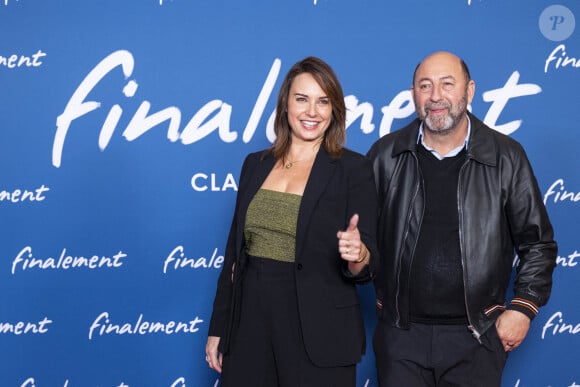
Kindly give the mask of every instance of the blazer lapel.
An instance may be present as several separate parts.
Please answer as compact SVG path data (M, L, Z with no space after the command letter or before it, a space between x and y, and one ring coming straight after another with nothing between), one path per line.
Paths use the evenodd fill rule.
M321 147L317 155L307 182L301 203L297 222L296 241L296 249L295 247L296 260L300 261L300 254L304 245L309 222L318 202L333 174L337 159L332 159L325 150Z

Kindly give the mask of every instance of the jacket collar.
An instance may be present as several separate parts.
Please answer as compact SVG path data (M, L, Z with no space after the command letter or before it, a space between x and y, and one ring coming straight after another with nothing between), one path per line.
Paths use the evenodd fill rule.
M492 166L497 165L497 146L493 136L488 135L489 128L481 121L468 111L468 115L471 122L471 132L469 140L469 145L467 152L468 157L480 163ZM411 152L415 153L417 148L417 141L420 123L420 120L417 118L407 126L400 130L400 134L395 141L393 148L392 155L396 156L404 152Z
M488 127L480 120L470 113L468 113L472 124L472 131L469 143L468 156L469 157L483 164L491 166L497 166L497 155L498 153L497 144L495 140L495 136L491 136L490 133L491 129Z

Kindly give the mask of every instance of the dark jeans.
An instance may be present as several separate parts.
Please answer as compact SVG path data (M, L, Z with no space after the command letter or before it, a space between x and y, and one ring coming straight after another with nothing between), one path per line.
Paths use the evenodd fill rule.
M501 385L502 373L507 357L494 325L480 337L481 343L476 340L465 325L432 325L411 323L409 330L396 328L383 322L378 323L373 340L379 384L382 387L448 387L452 386L463 387L492 387Z

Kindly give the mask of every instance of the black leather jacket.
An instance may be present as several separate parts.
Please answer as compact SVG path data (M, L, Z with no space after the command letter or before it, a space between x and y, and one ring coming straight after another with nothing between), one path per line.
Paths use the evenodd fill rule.
M532 318L537 312L537 307L545 305L550 295L557 251L552 229L537 182L523 148L513 139L489 128L470 113L471 130L466 161L460 171L457 196L459 215L459 233L466 307L472 333L477 338L486 331L505 307L522 311ZM423 183L416 153L420 120L416 120L406 127L383 137L370 148L368 155L373 162L379 200L380 214L378 233L380 258L376 268L375 284L379 317L397 327L407 328L409 323L409 284L411 264L421 225L425 205ZM515 251L519 257L514 283L515 299L506 307L506 292L510 282Z

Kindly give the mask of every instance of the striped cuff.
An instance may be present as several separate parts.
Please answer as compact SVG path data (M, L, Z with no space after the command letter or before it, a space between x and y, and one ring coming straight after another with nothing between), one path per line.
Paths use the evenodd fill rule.
M505 304L494 304L487 308L483 311L485 315L489 316L488 317L493 315L497 312L501 312L505 311L506 307Z
M515 297L517 298L512 299L508 308L510 310L515 310L520 312L528 316L531 320L538 314L539 310L538 306L535 302L519 297Z

